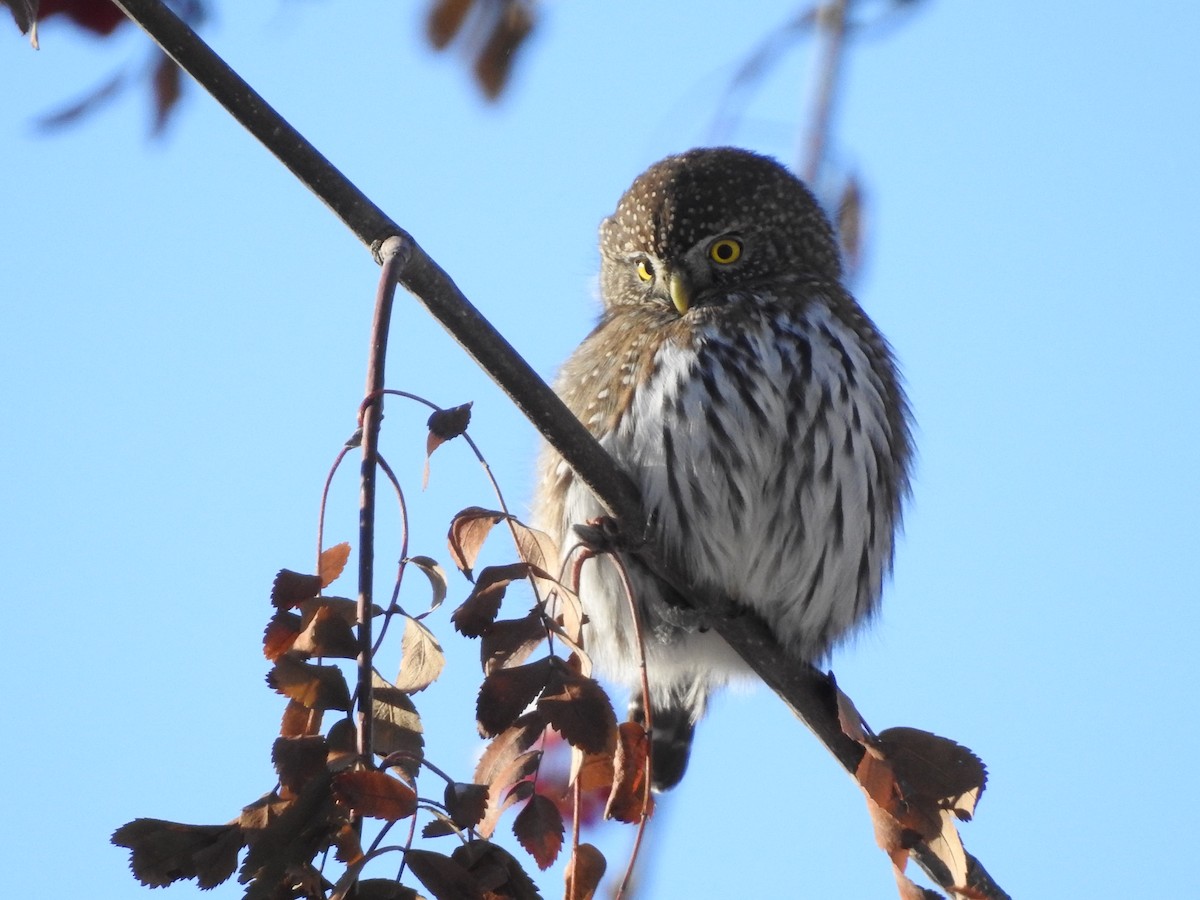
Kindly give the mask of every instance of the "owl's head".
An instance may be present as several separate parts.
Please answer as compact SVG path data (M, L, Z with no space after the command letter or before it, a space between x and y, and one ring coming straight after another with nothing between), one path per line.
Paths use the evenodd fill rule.
M836 241L830 224L807 187L777 161L738 148L707 148L665 158L640 175L623 195L613 215L603 221L599 234L602 259L601 288L608 307L650 302L673 305L681 316L693 307L718 304L731 293L812 279L840 281L841 267Z

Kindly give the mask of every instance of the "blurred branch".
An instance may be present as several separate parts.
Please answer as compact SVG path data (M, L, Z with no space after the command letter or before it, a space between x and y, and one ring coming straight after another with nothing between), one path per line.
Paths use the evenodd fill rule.
M652 546L643 544L646 521L636 488L568 409L484 317L467 300L446 273L402 230L295 130L185 25L157 0L113 0L181 66L333 211L381 262L381 249L388 238L388 258L396 266L396 279L419 300L502 389L588 485L622 527L625 537L638 554L670 583L692 599L697 610L708 613L713 626L852 774L863 756L863 748L841 731L831 678L789 657L773 638L768 626L750 613L727 619L720 611L728 606L723 599L693 586L684 574L669 569ZM942 887L952 887L946 870L927 846L922 843L912 850L914 857ZM1006 898L977 863L981 885L993 885L980 896Z
M823 36L813 111L806 136L801 176L810 186L815 186L825 157L836 91L839 82L846 36L849 0L833 0L816 10L816 20L819 33Z

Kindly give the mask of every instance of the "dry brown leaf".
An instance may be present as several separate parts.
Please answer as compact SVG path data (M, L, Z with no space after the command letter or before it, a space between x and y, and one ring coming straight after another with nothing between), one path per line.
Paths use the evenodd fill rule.
M492 528L507 517L503 512L476 507L469 507L462 510L453 517L448 534L448 541L452 561L468 579L473 579L472 568L485 541Z
M348 559L351 548L349 543L343 542L326 549L319 554L318 574L321 581L322 588L327 587L341 575Z
M515 580L524 579L529 573L529 564L523 562L500 566L488 566L481 571L469 596L451 615L454 627L466 637L478 637L487 631L495 619L508 586Z
M505 669L499 669L486 676L481 686L477 701L477 720L481 736L493 736L499 734L515 722L522 713L543 691L554 670L555 662L553 657L546 657L532 663Z
M533 782L527 780L540 765L542 754L541 750L533 750L518 756L496 771L489 789L489 800L487 810L476 830L485 837L490 837L494 832L500 817L507 808L515 803L528 798L533 793Z
M546 718L549 723L568 743L589 753L613 752L617 738L617 721L610 699L597 681L560 666L555 674L557 683L549 686L537 702L537 708Z
M517 756L526 751L540 738L546 726L545 718L534 711L522 716L514 723L491 741L481 756L474 775L474 782L481 784L495 784L498 771L510 764Z
M282 569L278 572L274 581L271 593L271 602L278 609L288 609L297 605L302 601L317 596L322 586L321 577L314 575L307 575L286 569Z
M445 656L435 637L422 623L411 617L405 616L405 627L401 647L401 665L395 687L408 693L415 693L423 690L438 678L445 664Z
M118 828L110 838L114 845L130 849L130 868L139 882L149 887L162 887L179 880L194 878L201 889L210 889L224 882L233 874L244 839L242 829L236 824L214 826L190 825L155 819L139 818Z
M534 859L540 869L545 870L556 860L562 846L564 833L562 816L556 804L544 795L534 793L516 817L513 826L513 831L519 842Z
M346 711L350 709L350 694L343 675L338 667L303 662L290 655L284 655L278 659L267 677L268 686L311 709L334 709Z
M597 888L606 870L606 861L602 853L591 843L581 843L569 861L564 874L567 890L564 900L593 900Z
M372 676L373 722L373 749L376 754L389 758L402 757L403 761L393 762L411 779L415 778L423 757L424 742L422 725L416 709L408 695L374 672Z
M299 793L305 784L313 778L325 773L329 749L326 739L321 735L276 738L272 748L272 761L279 777L281 796L286 799Z
M313 657L354 659L358 655L359 645L354 631L335 610L326 605L318 605L313 607L315 611L302 632L293 643L292 650Z
M355 895L356 900L420 900L420 896L415 889L401 884L391 879L377 878L358 880Z
M960 819L969 820L986 785L986 768L980 759L968 749L949 739L915 728L898 727L886 729L878 735L879 747L891 762L907 799L933 800L939 807L955 810Z
M320 877L310 862L318 851L327 846L346 820L345 814L333 801L328 774L324 773L309 780L296 798L284 800L271 793L244 810L238 822L243 826L248 849L238 878L244 883L254 881L263 886L276 885L286 880L291 884Z
M422 838L432 838L446 836L453 834L457 834L459 831L450 819L434 811L435 818L431 819L422 827L421 834Z
M302 619L302 627L305 627L320 610L325 609L351 626L357 625L357 601L349 598L330 596L319 596L302 601L295 606L301 611ZM372 605L372 617L381 615L383 611L378 605Z
M512 854L501 847L488 841L476 839L458 846L450 857L468 869L487 893L489 900L543 900L535 884Z
M447 579L444 571L438 562L429 556L415 556L406 558L403 562L415 566L423 572L430 582L433 593L432 601L427 611L417 616L418 619L423 618L441 606L447 595Z
M474 72L478 84L488 99L496 100L507 84L517 52L525 42L533 28L533 17L525 3L507 2L497 18L491 32L483 44L475 61Z
M484 894L477 881L463 865L447 856L430 851L415 849L410 849L405 852L406 863L413 873L437 900L484 900Z
M475 0L435 0L427 15L426 26L427 40L436 49L442 49L450 43L459 32L465 19Z
M482 635L480 646L481 661L484 673L489 674L496 669L520 665L546 638L546 628L540 612L534 610L521 619L495 621Z
M652 799L647 789L646 769L649 751L649 740L645 729L637 723L626 721L618 725L618 741L613 760L613 774L612 787L605 810L605 818L632 824L640 822L644 814L649 814Z
M427 487L430 470L430 459L434 451L444 443L464 433L470 423L472 402L447 409L435 410L427 421L428 432L423 480L423 489Z
M358 761L357 742L357 729L351 720L344 718L334 723L331 727L326 738L328 749L326 765L330 773L336 773L348 768Z
M567 638L576 646L581 646L583 642L582 635L582 628L586 620L581 601L577 594L560 584L553 593L552 606L554 610L555 621L559 624Z
M181 69L167 54L159 52L156 56L156 60L152 73L152 94L154 102L154 116L152 126L152 133L158 135L162 133L182 93Z
M379 770L343 771L333 778L333 792L336 799L359 814L388 821L395 821L409 817L416 811L417 803L416 793L408 784Z
M874 737L849 696L835 686L838 719L842 732L851 739L863 745L869 752L872 748L870 745Z
M488 805L489 789L487 785L456 782L446 784L444 796L445 806L454 825L461 829L469 829L475 827L485 814Z

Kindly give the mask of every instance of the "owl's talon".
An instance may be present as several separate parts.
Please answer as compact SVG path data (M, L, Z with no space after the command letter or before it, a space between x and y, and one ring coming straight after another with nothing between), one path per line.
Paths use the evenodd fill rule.
M589 520L584 524L575 524L573 528L583 543L591 550L596 553L608 553L633 549L630 542L626 537L616 519L610 516L600 516Z

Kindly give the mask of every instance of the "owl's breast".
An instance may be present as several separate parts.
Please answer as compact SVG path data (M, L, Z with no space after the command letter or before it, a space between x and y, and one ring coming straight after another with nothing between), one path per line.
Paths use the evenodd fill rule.
M806 657L814 660L857 621L874 608L892 552L894 511L883 503L894 468L885 462L891 441L885 397L886 380L868 346L822 304L814 304L801 311L759 310L733 327L718 317L692 330L687 339L663 340L656 349L645 378L635 385L625 409L602 442L640 486L653 531L673 560L697 581L757 610Z

